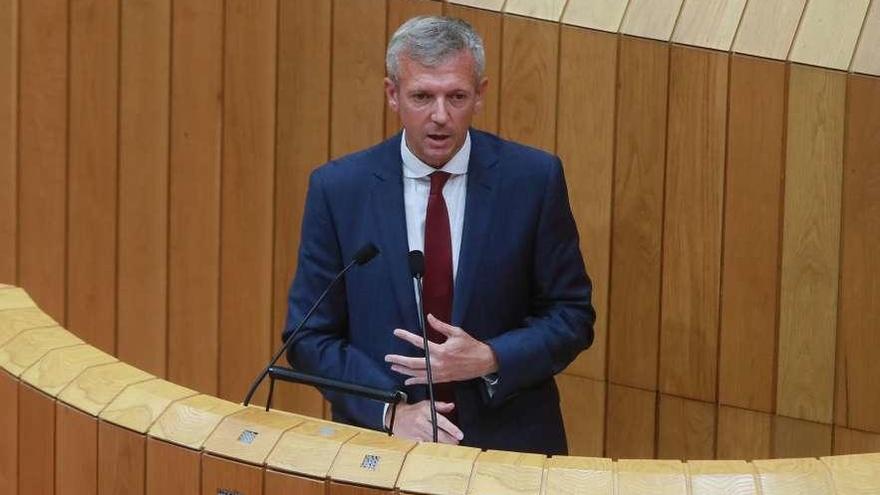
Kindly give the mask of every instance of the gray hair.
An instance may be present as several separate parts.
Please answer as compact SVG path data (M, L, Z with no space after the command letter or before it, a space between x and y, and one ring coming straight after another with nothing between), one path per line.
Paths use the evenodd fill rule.
M477 82L482 79L485 68L485 55L482 39L468 23L460 19L442 16L419 16L408 20L396 30L388 45L386 55L386 70L390 79L397 85L399 74L399 66L401 54L424 66L435 67L443 62L449 57L464 49L469 50L474 60L474 75Z

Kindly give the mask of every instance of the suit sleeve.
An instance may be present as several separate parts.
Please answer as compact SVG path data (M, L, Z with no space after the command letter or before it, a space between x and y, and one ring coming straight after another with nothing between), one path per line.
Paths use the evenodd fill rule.
M305 326L296 334L288 356L289 363L296 369L326 377L386 389L397 389L398 385L380 364L356 348L349 345L347 299L343 279L328 295ZM289 293L287 319L283 335L285 340L344 265L334 224L319 169L310 178L303 219L297 271ZM321 390L324 397L332 403L334 410L367 428L382 429L383 404L369 399L350 396L336 392Z
M563 370L578 354L592 344L595 312L591 303L591 282L587 275L580 250L577 229L570 207L561 162L555 157L546 181L536 234L533 263L531 309L522 327L507 331L487 341L497 357L500 377L489 404L497 405L514 395L520 390L544 382Z

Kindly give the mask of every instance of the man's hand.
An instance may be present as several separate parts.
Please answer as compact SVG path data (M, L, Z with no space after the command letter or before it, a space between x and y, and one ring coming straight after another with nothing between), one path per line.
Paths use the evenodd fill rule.
M414 404L401 404L397 406L393 431L394 435L420 441L433 441L433 435L429 401L425 400ZM438 443L457 444L463 437L461 430L442 414L451 412L454 407L454 403L442 402L436 402L438 431ZM391 407L389 407L385 419L385 426L390 425Z
M427 320L431 327L448 338L443 344L429 342L433 382L439 383L470 380L498 371L497 357L488 345L472 337L462 329L441 321L429 313ZM391 364L392 370L410 377L404 383L408 385L427 383L425 360L420 357L412 357L390 354L385 356L385 361ZM422 337L402 329L394 329L394 335L419 348L424 349Z

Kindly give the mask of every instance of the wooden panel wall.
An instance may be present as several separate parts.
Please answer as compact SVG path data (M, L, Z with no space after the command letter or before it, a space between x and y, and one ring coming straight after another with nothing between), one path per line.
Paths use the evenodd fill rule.
M443 12L469 20L486 39L489 90L476 126L561 155L598 313L595 343L559 379L572 454L596 456L759 458L775 455L820 455L865 450L880 433L876 328L880 322L880 266L877 261L880 209L880 74L873 72L876 1L683 1L301 0L0 0L0 281L22 286L58 321L94 344L151 373L197 390L237 401L276 345L285 318L287 290L295 267L302 207L309 171L328 159L374 144L399 127L382 98L385 42L399 24L412 15ZM276 406L318 417L327 414L319 394L309 388L280 386ZM833 50L815 49L833 37ZM852 67L864 76L831 70Z

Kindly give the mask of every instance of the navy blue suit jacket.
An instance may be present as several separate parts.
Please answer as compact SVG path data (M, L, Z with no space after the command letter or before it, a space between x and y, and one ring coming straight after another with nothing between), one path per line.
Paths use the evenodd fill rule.
M491 399L485 399L482 378L455 384L458 424L464 433L462 444L488 448L556 454L568 451L553 375L561 371L592 342L595 314L590 301L592 287L585 271L560 160L544 152L471 129L472 146L467 179L465 214L451 321L491 347L498 358L500 380ZM297 336L288 358L294 367L328 377L385 388L403 388L413 403L426 398L425 386L402 387L405 376L392 372L384 361L386 353L420 356L422 351L392 335L393 328L404 328L418 333L418 317L412 278L407 264L408 251L402 181L400 134L374 147L324 164L312 173L305 206L297 272L290 291L285 338L335 275L367 241L375 243L381 252L373 261L350 271ZM383 403L326 392L335 420L381 430Z

